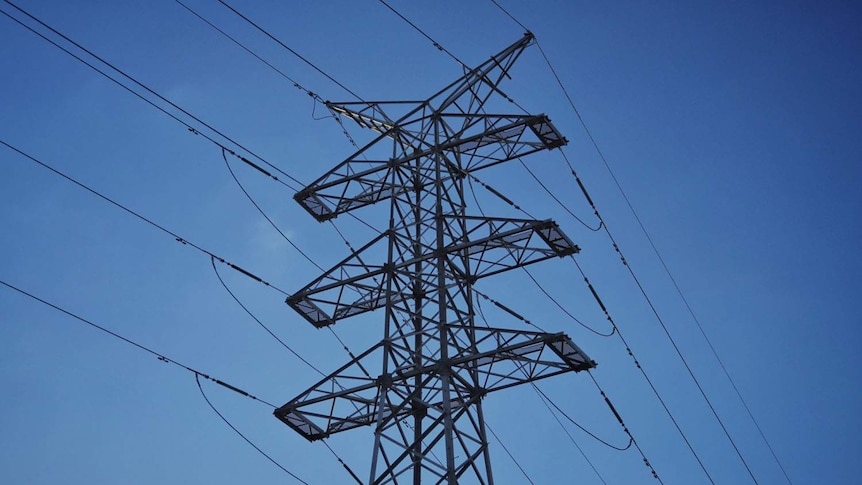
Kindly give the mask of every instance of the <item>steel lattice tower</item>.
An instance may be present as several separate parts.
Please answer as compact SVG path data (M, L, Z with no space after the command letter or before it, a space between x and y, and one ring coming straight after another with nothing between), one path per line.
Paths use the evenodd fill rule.
M328 326L344 318L383 309L384 339L278 409L274 415L312 442L360 426L374 426L374 446L368 483L493 483L482 401L487 393L567 372L586 370L596 365L566 335L479 326L475 323L473 284L482 278L547 259L574 254L580 251L553 221L482 217L466 214L465 179L477 171L543 150L558 148L567 143L545 115L488 114L488 100L499 95L509 99L497 86L534 37L529 33L423 102L328 103L329 108L380 134L369 144L295 195L295 199L320 222L370 205L389 202L389 229L287 299L288 304L316 327ZM375 159L371 151L391 144L389 159ZM384 110L405 113L393 120Z

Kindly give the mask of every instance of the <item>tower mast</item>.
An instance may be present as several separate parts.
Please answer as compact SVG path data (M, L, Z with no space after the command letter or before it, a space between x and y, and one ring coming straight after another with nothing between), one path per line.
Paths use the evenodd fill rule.
M498 86L534 36L528 34L424 101L328 103L335 112L379 133L373 141L296 194L294 198L318 221L326 221L373 204L389 203L389 224L384 232L287 299L289 305L318 329L366 312L383 310L384 339L275 411L276 417L312 442L362 425L374 427L374 445L368 483L494 484L482 404L488 393L572 371L586 370L596 365L564 333L546 333L476 325L473 286L480 279L523 266L580 251L552 220L499 218L467 214L464 182L475 172L543 150L558 148L567 142L545 115L490 114L487 101L500 95L508 99ZM389 158L375 157L385 147Z

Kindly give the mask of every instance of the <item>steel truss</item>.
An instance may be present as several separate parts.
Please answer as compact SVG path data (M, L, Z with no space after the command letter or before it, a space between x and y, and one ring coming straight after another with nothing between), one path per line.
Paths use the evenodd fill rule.
M349 317L383 308L384 339L275 411L276 417L312 442L356 427L373 426L375 438L368 484L399 483L494 483L481 401L488 393L572 371L586 370L596 365L566 335L476 326L472 286L481 278L545 260L574 254L580 250L553 221L467 216L464 182L472 173L517 158L564 145L566 141L545 115L488 114L489 100L497 95L509 99L498 86L533 37L528 34L423 102L328 103L331 110L379 133L374 140L294 196L317 221L325 221L369 205L388 200L391 213L387 230L287 299L287 303L315 327L324 327ZM384 144L391 144L386 160L373 156ZM386 113L402 112L395 120ZM384 254L385 262L370 262Z

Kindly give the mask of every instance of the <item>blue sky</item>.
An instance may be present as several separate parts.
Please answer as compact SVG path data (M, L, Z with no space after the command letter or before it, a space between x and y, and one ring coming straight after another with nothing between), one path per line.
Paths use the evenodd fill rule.
M862 93L860 8L849 2L651 3L507 2L502 4L535 33L794 484L858 481L862 399L858 301L862 260L858 252ZM0 293L0 478L3 483L215 483L292 481L242 441L208 408L189 374L5 288ZM205 256L0 146L0 278L175 359L280 405L315 382L317 376L258 327L222 288ZM0 18L0 139L67 173L188 239L290 292L300 288L319 274L256 211L230 177L217 147L4 17ZM313 119L313 100L263 64L224 39L176 3L22 1L18 4L305 183L353 153L336 122ZM786 483L534 45L520 58L505 89L529 111L548 114L571 143L565 148L617 241L761 484ZM242 5L243 12L367 100L422 99L458 76L461 68L378 2L254 2ZM538 217L556 219L583 251L577 258L717 484L752 482L604 234L590 232L562 210L515 163L489 170L480 177ZM600 364L594 373L665 483L709 483L619 341L590 334L553 306L522 272L483 282L480 289L551 331L564 331ZM525 388L492 393L485 402L488 421L535 483L601 483L533 392ZM477 64L524 34L490 2L395 2L391 3L467 64ZM210 400L248 437L308 483L348 483L349 477L320 443L310 444L272 417L270 408L205 382ZM261 321L323 371L331 371L350 359L329 332L315 330L283 303L284 296L222 266L220 276ZM285 234L326 268L349 252L330 226L316 223L292 199L293 192L246 167L233 164L236 174ZM352 101L348 94L212 0L188 0L194 8L324 99ZM614 444L625 444L624 435L586 375L565 375L540 385L576 421ZM531 267L536 279L572 313L598 329L607 324L572 263L561 259ZM571 426L569 431L608 483L652 483L636 451L614 452ZM556 151L529 158L529 165L575 213L591 221L591 211ZM367 473L372 435L364 430L332 437L330 444L362 477ZM380 339L381 325L372 315L336 327L355 353ZM497 484L523 483L525 479L495 440L491 443ZM347 219L339 226L357 247L373 234ZM500 217L520 214L480 194ZM370 139L359 127L346 125L358 142Z

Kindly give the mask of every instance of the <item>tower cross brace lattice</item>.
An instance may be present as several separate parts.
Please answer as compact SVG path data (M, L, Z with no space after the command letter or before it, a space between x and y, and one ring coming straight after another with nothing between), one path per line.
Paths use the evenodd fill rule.
M312 442L343 431L366 426L374 428L374 443L368 483L493 484L493 478L482 401L488 393L572 371L586 370L596 365L564 333L547 333L477 325L473 286L480 279L529 264L576 253L580 250L553 221L467 215L465 199L466 184L474 172L543 150L558 148L567 142L545 115L490 114L491 99L510 99L498 86L534 38L528 34L424 101L327 103L332 111L378 133L375 139L294 196L317 221L326 221L373 204L389 203L389 225L385 231L290 297L286 303L317 328L360 314L383 310L383 339L275 411L276 417ZM390 156L375 158L374 154L384 146ZM402 112L394 119L387 114ZM385 254L383 262L373 260Z

